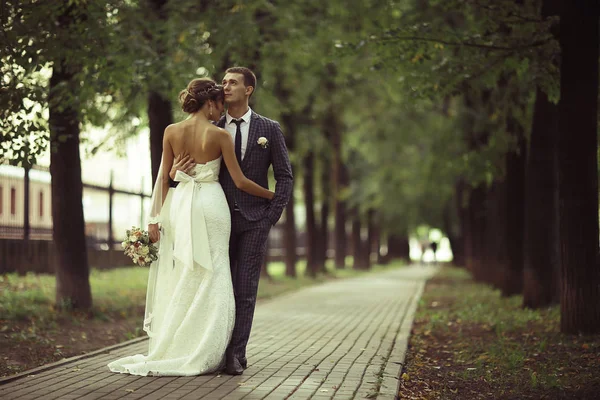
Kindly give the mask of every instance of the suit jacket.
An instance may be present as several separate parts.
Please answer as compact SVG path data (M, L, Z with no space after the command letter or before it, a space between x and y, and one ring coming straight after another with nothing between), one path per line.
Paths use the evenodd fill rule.
M276 182L274 198L270 201L263 198L254 196L237 189L223 161L221 166L219 180L223 188L229 206L232 212L235 202L244 217L250 221L256 221L267 218L273 226L279 219L292 194L293 184L293 178L291 166L285 140L279 123L264 117L252 111L249 129L247 146L241 167L244 174L247 178L268 189L268 169L272 165ZM267 138L268 146L264 148L256 142L261 137ZM227 118L223 117L216 124L224 129Z

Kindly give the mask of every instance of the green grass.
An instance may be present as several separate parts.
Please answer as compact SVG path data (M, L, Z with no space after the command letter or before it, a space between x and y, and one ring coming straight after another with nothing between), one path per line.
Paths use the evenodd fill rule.
M94 306L91 313L98 319L108 319L118 316L126 317L138 313L145 303L148 269L139 267L125 267L109 270L91 269L90 281ZM39 275L30 273L25 276L9 274L0 277L0 320L34 320L43 325L56 321L57 313L54 308L55 298L55 279L53 275ZM305 273L306 266L304 261L297 263L297 278L285 277L285 265L281 262L270 263L268 269L272 280L261 278L258 299L266 299L307 286L333 279L347 278L398 267L402 263L393 263L387 266L376 266L370 271L355 271L349 268L337 271L331 263L327 265L328 273L320 275L314 279L307 277Z
M485 284L473 282L466 270L444 266L428 284L428 288L421 299L415 319L416 325L411 340L411 347L418 350L408 370L424 379L439 391L427 398L458 398L471 390L507 394L508 398L538 398L568 393L575 395L588 381L598 385L598 380L595 376L594 355L600 348L600 336L576 336L564 335L559 332L560 306L556 305L536 310L522 308L523 296L502 297L499 290ZM448 371L444 381L436 382L441 375L431 375L428 371L440 364ZM448 382L460 389L458 395L444 389Z
M436 323L445 324L451 320L467 321L479 324L494 330L500 337L504 331L510 333L516 329L520 329L529 323L546 321L550 320L557 321L560 317L560 308L556 306L544 308L538 310L526 309L522 307L523 300L522 296L502 297L500 291L489 286L478 283L472 282L467 270L447 267L442 269L437 278L453 280L460 284L444 286L443 295L452 299L451 313L449 315L447 310L426 310L431 319L432 328L440 328ZM429 298L426 296L419 301L421 305L427 304Z
M53 275L28 273L25 277L14 274L8 274L0 277L0 320L43 320L48 318L53 319L56 313L54 309L56 281ZM92 269L90 276L90 282L94 307L92 311L99 319L106 318L107 310L112 314L128 315L145 301L145 294L148 275L148 270L138 267L127 267L110 270L102 270Z

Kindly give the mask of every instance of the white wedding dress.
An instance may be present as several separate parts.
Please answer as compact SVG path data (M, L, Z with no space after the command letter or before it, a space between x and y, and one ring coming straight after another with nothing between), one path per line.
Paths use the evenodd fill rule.
M160 212L161 234L159 245L159 259L150 266L144 329L150 337L148 355L137 354L116 360L107 365L111 371L136 375L171 376L188 376L214 372L224 365L225 352L231 336L235 319L235 306L228 253L231 223L231 217L224 193L218 181L221 162L220 158L196 166L192 177L178 170L175 180L180 184L174 189L170 189Z

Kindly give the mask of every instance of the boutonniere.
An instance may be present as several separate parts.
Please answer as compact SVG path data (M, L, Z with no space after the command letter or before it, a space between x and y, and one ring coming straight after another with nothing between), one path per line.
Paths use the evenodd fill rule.
M257 142L263 149L265 149L267 148L269 144L268 140L264 137L260 137Z

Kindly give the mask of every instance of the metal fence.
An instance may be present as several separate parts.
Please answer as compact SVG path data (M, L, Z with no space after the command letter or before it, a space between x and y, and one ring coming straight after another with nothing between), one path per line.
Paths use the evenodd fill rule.
M57 259L52 235L51 178L48 168L36 166L29 170L23 168L0 165L0 273L17 272L53 273L56 268ZM114 179L111 173L108 186L83 182L83 201L88 259L90 266L103 269L127 265L132 265L131 260L123 255L120 244L125 235L125 230L133 225L146 227L146 213L150 205L150 195L143 192L135 192L117 188L113 184ZM282 260L284 255L282 224L280 222L270 231L268 247L269 260ZM304 253L304 232L297 232L298 246L297 252L301 257Z
M52 273L55 269L56 257L52 235L51 179L48 168L36 166L30 169L0 165L0 273L15 272L24 273L30 271ZM145 211L150 200L150 195L143 192L134 192L114 187L111 173L109 184L105 186L83 182L83 202L85 221L85 230L89 262L91 266L99 268L111 268L117 266L130 264L130 260L123 255L119 245L126 228L133 225L145 226ZM114 235L122 230L120 234Z

